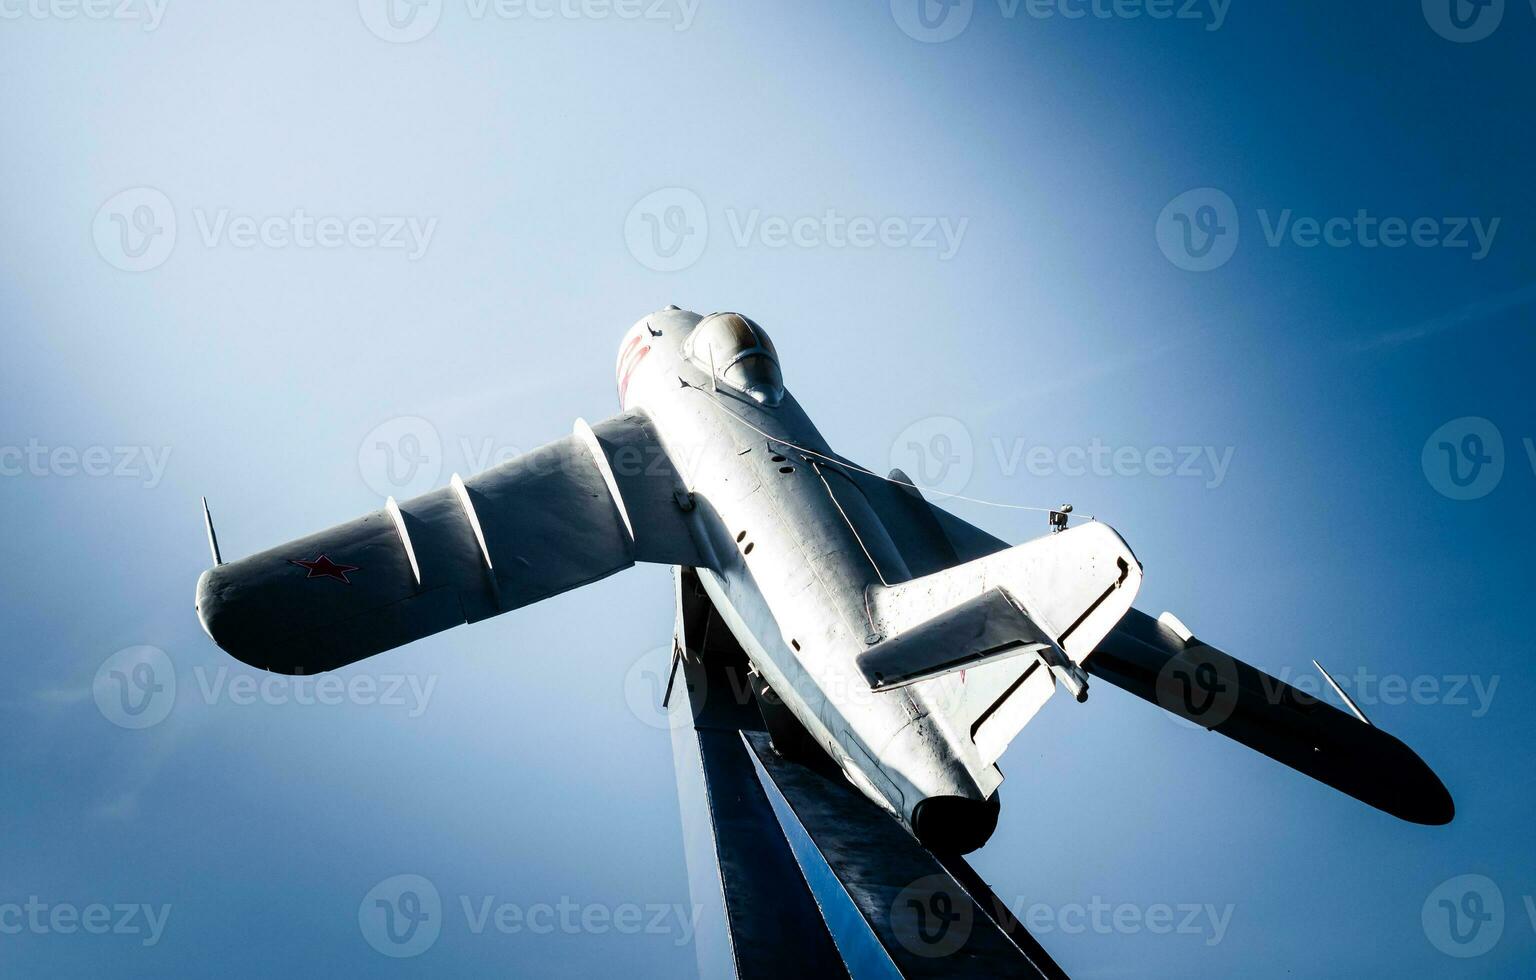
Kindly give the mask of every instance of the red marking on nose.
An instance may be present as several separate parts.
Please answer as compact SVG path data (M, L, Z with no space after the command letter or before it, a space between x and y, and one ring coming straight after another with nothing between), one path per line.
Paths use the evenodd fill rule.
M650 351L651 347L647 345L642 347L631 355L626 353L627 364L621 365L622 374L619 387L619 394L621 406L624 402L631 377L635 369L638 365ZM641 338L636 338L637 342Z

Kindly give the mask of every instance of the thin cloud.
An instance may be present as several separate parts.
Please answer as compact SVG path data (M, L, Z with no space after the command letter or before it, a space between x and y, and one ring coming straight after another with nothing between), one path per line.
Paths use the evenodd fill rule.
M1385 331L1357 341L1351 347L1352 351L1358 353L1392 349L1423 340L1454 329L1494 318L1509 311L1536 302L1536 283L1469 304L1454 312L1421 322L1412 326Z
M1095 383L1125 371L1148 364L1189 346L1205 334L1206 326L1200 325L1188 336L1143 346L1118 356L1077 359L1073 370L1054 371L1042 381L1034 382L1024 394L1014 394L981 407L977 413L978 417L986 417L1007 410L1013 409L1026 399L1035 399L1061 393Z
M138 751L125 754L115 773L121 782L115 792L96 806L92 812L97 819L108 821L132 820L139 814L141 796L157 778L164 767L179 750L183 740L183 732L170 725L163 725L155 738L148 741L147 746Z

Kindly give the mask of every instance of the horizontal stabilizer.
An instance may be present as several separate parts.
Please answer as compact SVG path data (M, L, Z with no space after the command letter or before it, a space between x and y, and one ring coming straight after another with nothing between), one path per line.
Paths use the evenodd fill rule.
M1065 651L1073 662L1082 663L1130 606L1141 584L1142 567L1121 537L1105 523L1088 523L1058 534L1049 535L898 585L872 591L875 615L888 635L904 631L999 586Z
M1105 524L1090 523L995 552L894 586L870 590L874 625L888 638L865 652L860 664L866 675L882 674L877 690L909 684L932 711L970 739L962 758L980 786L999 779L992 765L1062 683L1079 700L1086 695L1081 664L1131 605L1141 582L1141 566L1119 534Z
M1055 648L1055 642L1000 588L994 588L894 637L872 647L858 658L858 666L874 691L885 691L962 669L971 669L1009 657Z
M1452 821L1455 803L1439 778L1407 745L1390 735L1163 622L1132 609L1084 664L1090 673L1195 724L1220 733L1374 807L1413 823L1436 825Z

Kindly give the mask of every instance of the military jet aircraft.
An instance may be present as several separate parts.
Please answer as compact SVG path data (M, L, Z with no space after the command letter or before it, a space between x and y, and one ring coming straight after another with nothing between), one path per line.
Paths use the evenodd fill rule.
M196 606L202 626L220 647L249 665L292 675L328 671L457 625L480 621L600 579L640 562L675 566L679 612L674 660L702 655L692 636L699 612L683 585L695 583L748 658L757 690L787 710L763 711L775 745L814 745L863 794L934 852L966 853L984 844L999 815L1000 755L1059 689L1082 701L1092 680L1106 681L1407 821L1440 825L1453 819L1453 800L1437 776L1403 743L1374 726L1335 684L1348 714L1199 641L1174 615L1152 617L1132 608L1144 571L1126 541L1104 522L1072 522L1065 507L1051 513L1050 534L1012 547L929 502L900 470L883 477L838 455L785 386L778 351L760 324L733 312L702 316L670 306L635 323L619 344L616 373L620 414L594 425L577 419L572 434L467 480L454 475L449 486L246 558L223 564L209 518L214 562L197 583Z

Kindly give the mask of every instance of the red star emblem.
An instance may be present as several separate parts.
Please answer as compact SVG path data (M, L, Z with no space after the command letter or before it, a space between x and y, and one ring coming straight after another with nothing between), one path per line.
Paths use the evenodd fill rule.
M304 568L308 571L307 579L325 577L337 579L345 584L350 584L346 573L359 570L358 566L352 566L335 562L326 555L321 553L316 559L310 560L289 559L289 563Z

